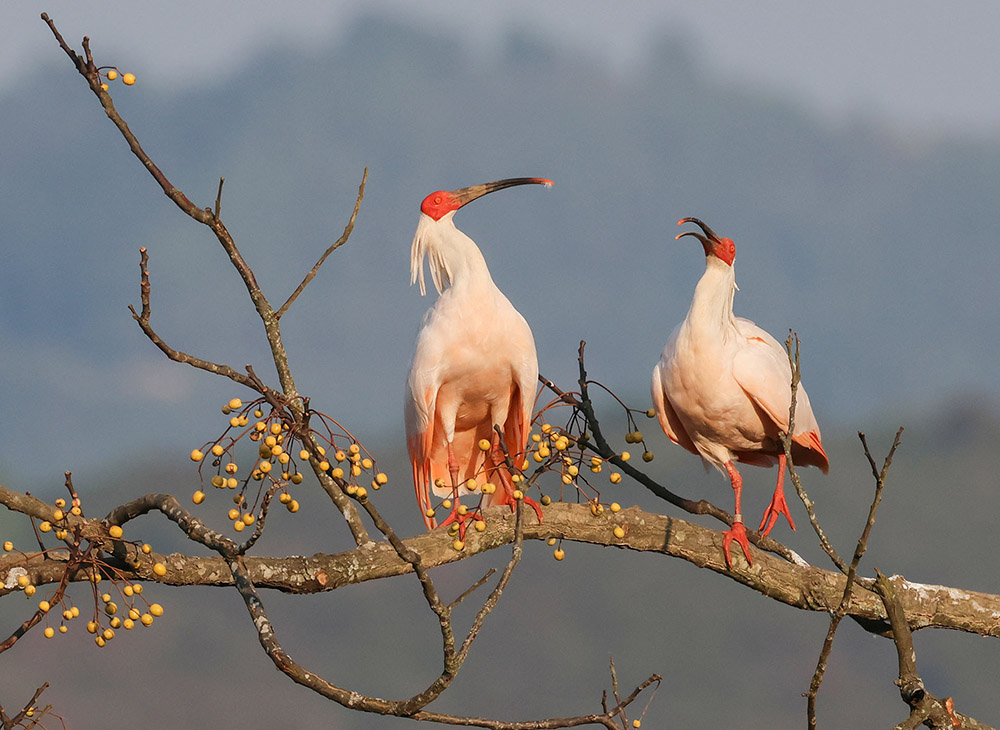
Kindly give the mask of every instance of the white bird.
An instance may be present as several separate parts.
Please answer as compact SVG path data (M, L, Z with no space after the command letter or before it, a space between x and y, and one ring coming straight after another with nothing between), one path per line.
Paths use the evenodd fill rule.
M697 218L683 218L678 224L695 223L705 234L689 231L675 237L693 236L702 243L706 256L706 270L696 287L687 317L674 331L652 373L652 397L661 427L669 438L728 475L735 495L734 525L724 533L723 546L727 565L731 567L730 542L738 541L749 564L753 565L741 512L742 481L733 461L768 467L777 463L779 470L775 492L758 529L768 534L782 513L795 530L784 496L783 485L786 457L778 434L788 432L791 397L791 369L785 349L768 333L748 320L733 316L733 301L736 288L734 269L735 245L730 238L721 238ZM821 442L820 430L803 386L797 389L792 455L796 466L816 465L827 473L830 464Z
M486 504L514 504L513 486L494 426L499 426L514 464L523 462L537 386L538 368L534 339L526 321L494 284L482 253L473 241L453 225L456 210L481 196L508 187L527 184L552 185L551 181L538 178L512 178L456 190L434 192L424 199L411 251L411 284L418 281L422 295L426 293L423 263L426 256L439 298L423 319L408 379L405 405L407 442L417 499L428 529L436 527L431 492L454 503L446 523L458 521L463 539L468 514L458 500L482 487ZM525 498L542 520L541 511L535 501ZM500 481L499 493L492 481Z

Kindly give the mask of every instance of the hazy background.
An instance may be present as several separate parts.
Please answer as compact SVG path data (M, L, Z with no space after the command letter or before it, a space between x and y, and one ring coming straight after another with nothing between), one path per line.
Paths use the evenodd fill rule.
M649 371L673 326L683 317L704 261L697 246L673 242L678 217L696 215L737 242L737 309L782 339L790 326L802 335L805 378L834 466L829 478L809 473L809 487L842 552L851 552L872 488L853 432L864 428L883 452L897 424L907 427L868 563L913 579L997 592L996 571L969 557L996 549L997 478L991 464L998 426L997 197L1000 190L1000 104L995 55L1000 9L991 3L838 3L836 10L791 3L617 3L422 3L171 3L137 12L131 3L7 3L0 11L6 41L0 51L0 403L2 483L54 500L68 468L94 516L134 495L161 489L185 496L198 486L185 455L225 427L218 406L246 391L166 360L140 334L125 306L138 303L138 246L150 249L154 328L177 349L269 375L264 344L241 283L210 235L177 211L142 170L37 16L46 9L74 48L89 34L97 61L137 75L135 87L111 86L118 107L167 176L199 205L209 205L224 175L223 217L272 300L281 302L347 221L364 166L371 172L356 230L282 322L300 389L369 444L393 479L381 502L406 535L421 529L402 459L402 387L419 318L432 301L408 286L408 249L424 194L521 174L550 177L556 187L508 190L462 210L456 222L480 244L497 282L534 327L543 374L571 386L578 341L587 338L589 372L638 407L647 407ZM518 719L594 711L612 653L625 684L659 671L667 678L643 725L716 727L737 715L746 727L784 726L805 721L802 699L825 631L825 618L781 607L678 562L571 545L558 566L545 546L533 546L461 680L436 709ZM323 702L276 674L256 646L235 592L159 592L169 614L141 636L127 635L97 654L80 627L52 642L35 633L0 658L4 707L26 699L42 681L72 727L96 727L108 705L137 714L148 727L207 726L389 727L407 722L357 716ZM267 597L291 654L333 680L387 697L416 691L437 671L433 625L411 578L301 600ZM891 645L845 625L820 701L828 726L893 724L901 717ZM991 641L920 633L916 641L921 673L936 693L955 694L959 710L995 723L1000 704L991 688L1000 662ZM686 495L729 505L729 487L645 423L656 475ZM312 516L287 517L261 553L334 551L348 546L322 500ZM747 468L748 514L762 510L774 475ZM140 528L158 549L187 549L156 519ZM672 513L633 484L622 484L612 498ZM808 533L776 535L819 563ZM0 537L29 540L22 521L1 516ZM24 620L18 598L0 606L5 628ZM485 568L478 563L453 569L453 589Z

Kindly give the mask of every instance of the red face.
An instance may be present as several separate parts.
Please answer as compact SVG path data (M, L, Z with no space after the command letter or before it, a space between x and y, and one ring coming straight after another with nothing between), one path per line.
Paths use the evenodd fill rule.
M441 219L444 215L461 207L463 203L449 191L437 191L427 196L421 204L421 212L425 214L436 221Z
M722 238L710 242L712 245L711 251L706 245L706 254L711 253L731 267L735 257L735 246L733 241L728 238Z

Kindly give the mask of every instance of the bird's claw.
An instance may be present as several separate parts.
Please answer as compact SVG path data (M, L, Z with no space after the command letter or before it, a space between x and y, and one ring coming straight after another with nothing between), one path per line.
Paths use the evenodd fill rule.
M470 512L460 513L458 504L456 503L448 517L438 525L441 527L446 527L454 523L458 526L459 539L464 541L469 520L480 520L482 517L478 509Z
M723 533L723 549L726 561L727 568L732 570L732 564L730 552L730 545L734 540L740 545L749 566L752 566L753 562L750 552L748 540L745 527L741 520L733 523L732 527Z
M772 497L771 502L764 513L758 530L762 535L767 536L776 523L780 515L784 515L793 531L797 530L791 516L783 491L776 491Z

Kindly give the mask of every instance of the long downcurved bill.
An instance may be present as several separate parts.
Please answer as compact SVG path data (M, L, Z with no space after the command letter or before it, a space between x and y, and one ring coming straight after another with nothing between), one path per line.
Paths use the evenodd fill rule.
M454 201L461 207L484 195L509 187L531 184L539 184L549 188L554 184L551 180L540 178L522 177L524 178L511 178L472 186L451 191Z

